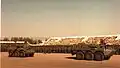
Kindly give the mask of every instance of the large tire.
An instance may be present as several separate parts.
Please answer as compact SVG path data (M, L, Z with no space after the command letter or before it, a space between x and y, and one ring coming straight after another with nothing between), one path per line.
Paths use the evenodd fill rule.
M26 55L28 56L26 57L33 57L33 54L31 53Z
M103 53L101 52L95 52L94 57L94 59L97 61L101 61L105 59L103 58L105 58Z
M19 57L25 57L25 52L23 51L21 52L19 52Z
M31 54L26 54L25 57L29 57L30 55Z
M9 51L9 57L12 57L12 51Z
M93 60L94 58L94 54L91 52L89 51L85 53L85 59L88 60Z
M14 53L14 57L19 57L19 52L17 51L15 52Z
M34 53L32 53L30 57L33 57L34 55Z
M76 53L76 59L79 60L84 60L84 53L80 51Z
M48 53L51 53L51 49L49 47Z

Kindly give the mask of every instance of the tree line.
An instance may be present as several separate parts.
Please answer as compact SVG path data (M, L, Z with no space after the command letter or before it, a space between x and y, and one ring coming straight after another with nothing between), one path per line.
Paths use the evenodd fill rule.
M39 40L35 39L35 40L31 38L27 37L11 37L10 39L6 37L5 37L0 41L16 41L14 42L19 41L26 41L30 43L31 44L37 44L42 43L42 40L38 39Z

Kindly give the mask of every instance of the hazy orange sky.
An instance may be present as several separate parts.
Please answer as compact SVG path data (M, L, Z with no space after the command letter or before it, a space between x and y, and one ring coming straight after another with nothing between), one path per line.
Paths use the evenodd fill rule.
M2 16L2 36L62 36L81 35L92 35L111 34L116 34L120 33L120 0L2 0L2 8L1 12Z

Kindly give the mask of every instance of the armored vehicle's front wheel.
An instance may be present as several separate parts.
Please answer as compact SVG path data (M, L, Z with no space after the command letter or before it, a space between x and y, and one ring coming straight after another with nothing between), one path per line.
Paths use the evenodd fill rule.
M101 61L104 60L104 54L101 52L96 52L94 55L94 59L97 61Z
M88 60L93 60L94 58L94 54L93 53L88 51L88 52L85 53L85 59Z
M30 54L30 57L33 57L34 55L34 53Z
M83 60L84 58L84 53L80 51L76 53L76 59L79 60Z

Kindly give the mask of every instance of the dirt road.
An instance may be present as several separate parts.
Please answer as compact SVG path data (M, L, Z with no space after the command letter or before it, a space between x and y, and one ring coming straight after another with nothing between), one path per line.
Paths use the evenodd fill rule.
M73 58L72 57L70 54L40 54L36 53L34 57L24 58L14 58L16 57L9 58L7 53L2 53L0 54L1 56L0 55L1 61L1 68L120 68L120 56L117 55L112 57L111 58L110 60L106 60L101 62L102 61L94 61L80 60L76 60Z

